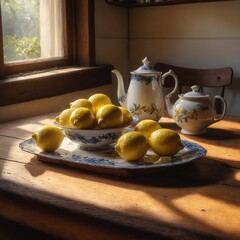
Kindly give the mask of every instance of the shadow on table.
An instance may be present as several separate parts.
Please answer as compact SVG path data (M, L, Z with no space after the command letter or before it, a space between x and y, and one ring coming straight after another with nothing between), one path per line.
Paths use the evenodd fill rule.
M208 128L207 131L207 133L203 135L203 138L211 140L229 140L240 139L240 133L232 132L234 131L229 130L214 128Z
M203 143L207 142L209 144L216 144L216 140L218 141L217 145L223 145L221 146L227 147L226 141L227 141L231 142L235 140L240 139L240 133L234 132L230 130L227 130L215 128L209 128L205 134L201 135L187 135L188 138L194 141L195 140L197 140L199 142L203 142Z
M216 227L209 225L201 219L195 217L187 212L180 206L176 205L175 200L196 194L205 196L203 199L213 199L217 197L218 201L230 202L227 192L221 193L221 188L225 189L224 183L228 183L237 182L234 178L235 170L229 167L224 163L208 158L203 158L187 164L164 169L159 169L159 171L153 174L148 175L126 176L116 176L108 174L101 174L54 164L40 161L39 162L35 156L30 163L26 165L26 169L34 176L42 175L46 171L58 172L62 174L66 174L72 177L84 179L92 182L101 183L108 185L116 186L116 189L126 189L137 190L137 192L143 192L148 195L156 201L162 204L175 214L179 215L185 221L201 227L201 229L204 229L214 234L221 235L221 230ZM137 211L142 211L145 216L149 215L148 209L141 208L137 208L138 202L136 202L136 206L133 204L132 208L124 210L130 213ZM201 202L203 206L197 206L197 210L202 214L208 214L208 209L204 207L205 203ZM168 227L172 227L171 232L180 227L168 225L163 222L162 230ZM181 229L183 236L189 235L189 229ZM160 221L155 223L151 222L152 226L159 227ZM222 184L219 191L215 186L215 184ZM33 167L38 163L38 171ZM132 201L136 201L137 198L133 197ZM70 199L65 199L67 202L71 201L71 197ZM115 213L111 211L110 215L114 215ZM65 187L69 187L67 181ZM236 204L238 204L238 200L236 198ZM206 239L203 234L202 239ZM76 206L78 203L74 201ZM231 200L231 204L235 203ZM94 209L94 205L90 207ZM132 221L130 217L128 221ZM167 226L163 228L164 224ZM196 235L198 236L201 232ZM215 239L214 237L210 239ZM138 219L133 220L137 221Z
M209 127L208 129L207 127L207 131L205 134L201 135L185 135L188 137L193 139L195 138L200 141L201 139L216 140L230 140L239 139L240 137L240 133L234 132L234 129L227 129L213 128ZM171 129L180 132L181 129L174 123L167 123L165 122L161 124L162 127Z
M184 187L182 188L188 187L201 186L213 184L221 182L227 179L232 178L233 172L231 168L229 168L223 163L207 158L203 158L191 163L184 165L176 166L169 168L163 169L159 169L156 173L148 175L138 176L131 176L124 180L128 181L143 185L146 185L158 187Z
M157 172L152 172L148 174L145 172L141 172L141 169L132 171L128 169L121 172L117 171L119 175L114 175L112 169L92 168L93 171L89 171L89 166L86 166L87 170L83 168L85 167L80 165L81 169L77 168L70 168L71 166L62 165L49 162L46 163L38 160L37 157L33 157L30 163L25 165L25 168L30 172L32 176L36 177L43 174L47 170L56 172L60 172L68 175L75 176L81 175L80 178L89 178L87 179L95 178L99 181L118 181L132 183L140 185L150 186L157 187L188 187L201 186L213 184L217 183L222 182L227 179L228 180L233 179L234 170L223 163L206 157L199 159L187 164L163 168L159 168L155 170ZM36 169L31 166L36 164L40 166Z

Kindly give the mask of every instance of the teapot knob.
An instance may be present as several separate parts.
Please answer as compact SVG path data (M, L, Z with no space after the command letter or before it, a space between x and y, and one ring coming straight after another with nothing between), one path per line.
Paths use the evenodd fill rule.
M197 85L193 85L191 88L193 92L199 92L200 91L200 87Z
M149 66L150 61L146 56L142 61L144 65L145 66Z

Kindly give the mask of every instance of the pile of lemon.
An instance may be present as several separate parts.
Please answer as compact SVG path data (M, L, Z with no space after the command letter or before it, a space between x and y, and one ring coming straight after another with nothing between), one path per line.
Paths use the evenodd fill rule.
M127 109L119 106L114 105L111 100L106 94L98 93L93 95L88 99L82 98L70 103L70 108L65 110L61 112L59 116L56 117L56 121L63 127L72 128L85 129L102 128L100 129L113 128L120 127L128 125L132 120L132 116Z
M160 123L150 119L146 119L139 122L135 127L134 131L123 134L118 140L115 148L119 155L126 160L130 161L134 161L142 158L146 155L147 151L151 148L153 152L162 157L157 163L165 163L171 161L171 156L175 155L178 152L184 147L181 141L179 134L175 131L165 128L161 128ZM155 161L150 163L156 163Z
M87 99L82 98L74 101L69 104L69 108L62 111L55 119L61 127L81 129L101 129L122 127L128 125L132 121L132 117L127 109L119 106L114 105L110 99L106 94L98 93L93 95ZM35 142L37 147L41 150L46 152L50 152L54 151L59 148L64 138L64 134L59 127L52 125L45 125L39 129L31 136Z
M81 98L69 104L69 108L64 110L56 117L56 121L63 127L81 129L101 129L122 127L127 125L132 121L132 117L127 109L113 104L108 96L98 92L87 99ZM128 161L134 161L143 158L146 154L150 147L154 153L162 157L161 163L170 161L172 156L174 155L183 148L179 134L175 131L166 128L162 128L158 122L148 119L146 119L139 122L132 131L123 134L118 140L115 146L115 149L122 158ZM35 140L37 147L43 151L50 152L59 148L63 140L64 136L60 128L53 125L47 125L40 128L32 137Z

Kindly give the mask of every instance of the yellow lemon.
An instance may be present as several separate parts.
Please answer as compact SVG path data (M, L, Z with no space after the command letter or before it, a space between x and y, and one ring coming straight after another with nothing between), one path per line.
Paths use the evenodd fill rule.
M179 135L177 132L170 129L165 128L161 128L153 132L150 137L149 140L150 145L152 149L157 155L162 156L172 156L174 155L184 147L182 143Z
M153 120L149 119L147 119L140 121L135 127L135 131L138 131L142 133L145 137L149 138L152 133L153 132L161 128L160 124L157 122Z
M97 94L92 95L88 100L91 102L94 108L96 113L97 113L98 110L103 106L107 104L111 104L112 103L110 99L107 95L101 93L97 93Z
M100 128L111 128L118 127L122 126L123 122L123 117L122 112L119 107L116 106L112 104L108 104L106 105L105 105L98 110L96 116L97 123Z
M127 109L123 107L119 107L122 112L123 118L123 124L124 126L129 124L133 119L130 113Z
M32 137L36 143L36 146L41 150L47 152L51 152L59 148L63 140L64 136L60 128L57 127L52 125L46 125L42 127L36 132L36 133L32 135Z
M132 161L140 159L144 156L149 148L150 147L147 139L143 134L139 132L134 131L132 132L128 132L122 135L118 140L116 146L115 144L115 148L119 155L124 159L128 161Z
M62 111L59 116L58 115L55 119L61 126L70 128L73 127L73 126L70 121L70 117L71 115L74 110L75 109L66 109Z
M83 99L78 99L73 102L70 103L70 107L71 109L75 109L80 107L84 107L89 109L94 115L95 111L94 108L92 104L89 100L85 99L81 98Z
M95 118L93 114L89 109L84 107L79 107L81 108L76 108L72 113L70 117L70 120L72 124L75 128L84 129L88 129L93 128L95 122Z

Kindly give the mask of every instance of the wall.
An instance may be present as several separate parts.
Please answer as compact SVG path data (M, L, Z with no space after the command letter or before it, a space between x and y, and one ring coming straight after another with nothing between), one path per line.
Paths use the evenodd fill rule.
M96 64L112 64L124 74L128 73L128 10L124 8L113 7L105 4L105 0L95 0L95 17L96 27L95 31L96 43ZM67 94L50 98L42 99L23 103L0 107L0 122L4 122L27 117L44 114L52 112L61 111L69 106L69 103L74 100L80 98L87 98L97 92L107 93L110 96L114 103L117 103L116 94L116 79L114 79L113 84L97 88ZM128 79L125 76L124 79Z
M228 105L227 113L231 115L236 115L240 116L240 19L240 1L225 1L221 2L214 2L152 7L130 9L129 16L129 27L130 37L129 41L130 69L134 69L140 65L143 57L148 56L152 61L152 65L159 61L175 65L199 68L216 68L226 66L232 67L234 71L233 85L227 88L225 97Z
M152 61L152 65L158 61L179 65L193 67L204 67L202 68L214 67L231 66L234 70L234 75L233 86L228 88L226 92L226 98L228 106L228 114L240 116L240 110L239 106L240 100L240 11L240 1L232 1L205 3L187 4L140 8L127 9L108 5L105 4L105 0L95 0L95 6L96 12L95 17L96 27L95 31L96 45L96 62L99 64L109 63L114 65L123 74L126 89L127 89L129 80L129 71L137 68L140 64L144 56L149 56ZM117 87L116 78L113 76L113 83L99 88L76 92L55 97L8 106L0 107L0 122L8 121L12 120L61 110L68 107L68 103L80 97L88 97L96 92L101 92L106 93L117 103L116 95Z
M97 63L101 64L108 63L112 64L115 68L119 70L123 76L125 84L127 90L129 79L129 65L128 56L129 52L128 45L128 9L109 5L105 4L105 0L95 0L95 6L96 12L95 17L96 31L95 29L96 51L96 59ZM116 96L117 90L117 80L115 76L113 76L112 89L111 95L114 102L118 103Z

